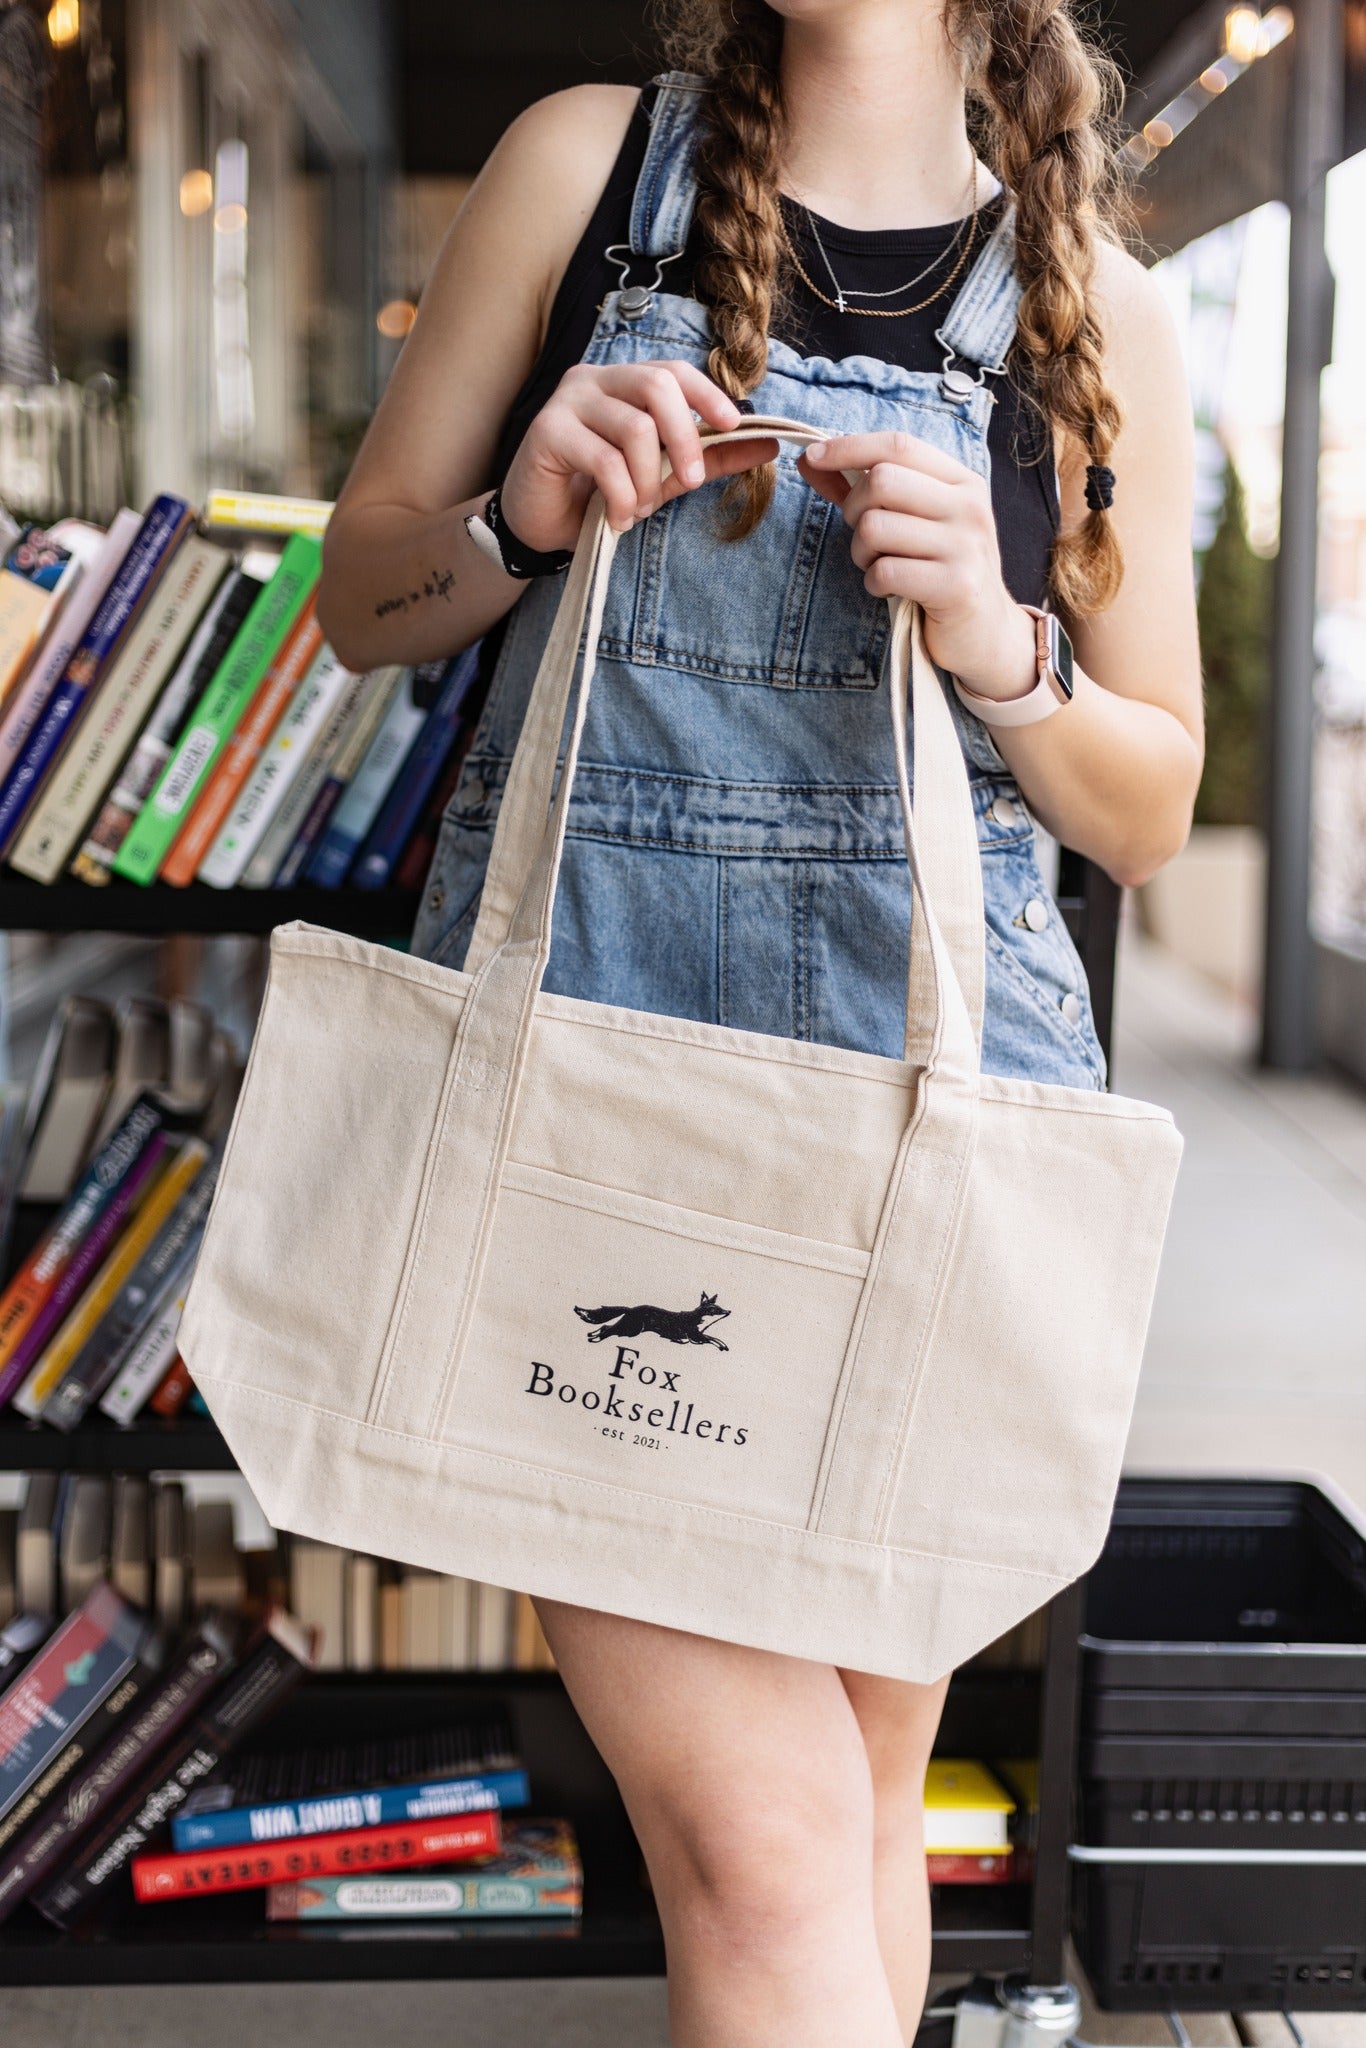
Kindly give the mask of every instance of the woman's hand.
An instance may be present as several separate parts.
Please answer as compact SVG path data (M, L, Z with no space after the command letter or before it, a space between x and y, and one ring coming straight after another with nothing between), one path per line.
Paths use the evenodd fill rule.
M622 532L670 499L711 479L760 465L777 454L776 442L744 442L703 450L694 412L710 427L723 431L739 425L743 415L721 387L685 360L608 366L572 365L530 425L504 479L500 499L513 532L532 549L547 551L574 545L593 488L602 490L610 526ZM661 485L662 459L667 452L673 474Z
M839 436L804 450L798 466L811 487L840 508L853 533L852 556L870 593L881 598L900 596L916 600L923 608L926 646L935 662L978 694L1002 699L1025 694L1037 679L1034 623L1004 586L990 488L986 480L926 442L901 431ZM851 486L844 471L864 472Z

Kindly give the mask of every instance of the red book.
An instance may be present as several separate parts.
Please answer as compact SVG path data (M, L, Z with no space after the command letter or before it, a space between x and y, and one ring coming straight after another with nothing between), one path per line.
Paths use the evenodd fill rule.
M948 1884L990 1884L1011 1882L1015 1875L1012 1852L1008 1850L1003 1852L930 1852L926 1858L929 1883Z
M425 1822L396 1824L223 1850L135 1856L131 1865L135 1898L144 1902L241 1889L261 1888L280 1881L461 1860L499 1852L502 1832L497 1808Z
M193 1382L184 1360L177 1351L171 1366L159 1384L149 1403L150 1408L159 1414L169 1417L177 1414L193 1389Z

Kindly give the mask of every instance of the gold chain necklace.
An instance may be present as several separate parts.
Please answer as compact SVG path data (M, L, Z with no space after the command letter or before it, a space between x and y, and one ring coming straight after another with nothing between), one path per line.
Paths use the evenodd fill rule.
M938 288L925 299L914 305L893 309L853 308L844 298L832 299L819 289L803 267L794 249L780 205L778 212L779 230L788 256L800 280L815 297L829 308L841 313L859 313L860 317L889 318L904 317L924 309L941 297L955 281L965 265L974 243L978 219L978 203L974 179L973 202L968 234L955 265Z

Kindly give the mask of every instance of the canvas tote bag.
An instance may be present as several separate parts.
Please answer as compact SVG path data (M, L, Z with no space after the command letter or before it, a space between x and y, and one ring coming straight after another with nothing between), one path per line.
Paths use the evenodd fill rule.
M179 1338L185 1361L273 1525L414 1564L851 1668L929 1682L996 1637L1090 1565L1108 1528L1182 1140L1166 1109L1111 1093L980 1073L984 940L980 856L964 756L913 605L893 604L889 748L897 764L914 896L905 1052L899 1060L542 993L555 886L615 541L596 496L587 514L504 794L476 931L462 972L299 920L272 932L266 992ZM726 438L818 439L817 429L760 417ZM577 669L581 677L558 790L555 766ZM915 809L907 763L907 676L914 706Z

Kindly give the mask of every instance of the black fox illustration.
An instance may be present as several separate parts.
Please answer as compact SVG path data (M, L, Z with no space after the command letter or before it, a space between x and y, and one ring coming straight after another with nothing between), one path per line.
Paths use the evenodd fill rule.
M675 1344L708 1344L725 1351L729 1348L705 1326L729 1315L729 1311L717 1305L716 1296L703 1293L697 1308L679 1311L666 1310L647 1304L632 1306L606 1306L595 1309L576 1307L575 1312L583 1321L600 1326L591 1331L588 1341L594 1343L616 1338L630 1339L645 1334L655 1334Z

